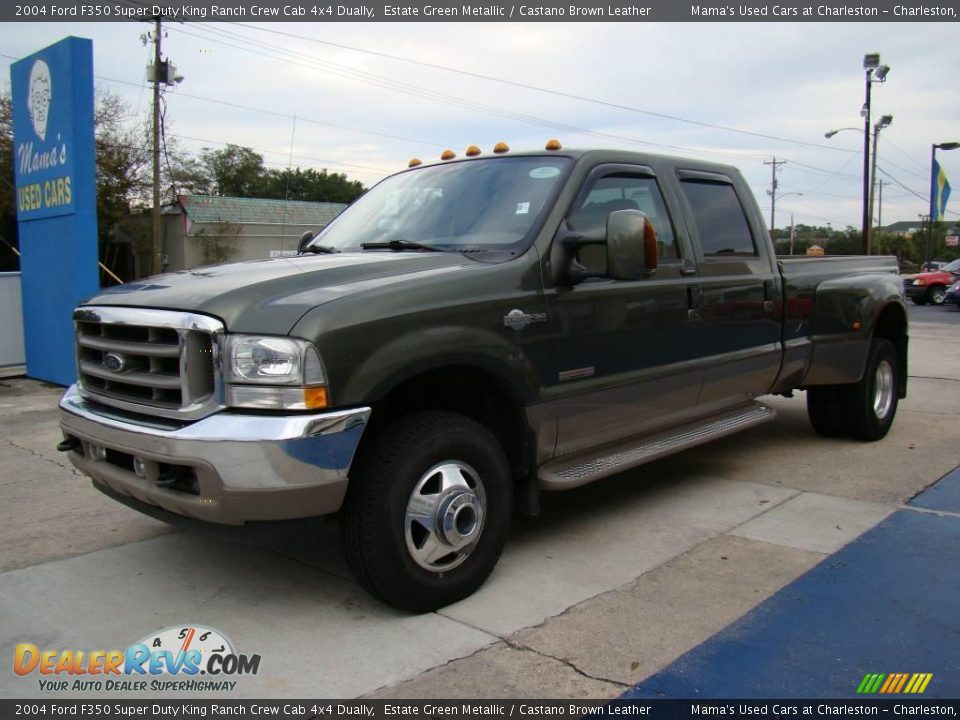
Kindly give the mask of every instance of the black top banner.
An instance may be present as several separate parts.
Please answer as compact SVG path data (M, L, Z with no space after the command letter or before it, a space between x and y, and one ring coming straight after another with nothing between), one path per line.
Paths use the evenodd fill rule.
M862 716L922 716L928 718L957 718L960 701L912 699L868 699L702 700L555 700L471 699L461 700L215 700L148 700L0 700L0 718L38 717L131 717L192 719L214 717L265 717L331 720L378 720L408 718L487 718L511 718L515 720L536 720L545 716L575 719L598 717L607 718L651 718L655 720L690 720L701 717L752 718L810 718Z
M676 0L572 0L566 3L541 0L515 1L465 0L341 0L337 2L296 2L292 0L235 0L150 3L145 0L28 0L24 2L4 3L0 7L0 21L85 21L89 22L149 20L158 17L174 21L219 22L232 20L290 22L316 21L333 22L607 22L616 21L639 22L721 22L725 21L786 22L916 22L921 21L956 22L960 14L956 0L941 2L925 0L873 0L866 2L835 0L798 1L794 0L751 0L733 2Z

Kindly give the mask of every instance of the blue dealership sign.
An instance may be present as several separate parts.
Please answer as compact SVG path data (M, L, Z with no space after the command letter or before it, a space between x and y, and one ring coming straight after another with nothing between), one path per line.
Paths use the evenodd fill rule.
M11 65L14 136L14 160L24 319L27 375L65 385L73 382L77 373L74 360L72 310L81 300L99 290L94 139L92 41L71 36Z

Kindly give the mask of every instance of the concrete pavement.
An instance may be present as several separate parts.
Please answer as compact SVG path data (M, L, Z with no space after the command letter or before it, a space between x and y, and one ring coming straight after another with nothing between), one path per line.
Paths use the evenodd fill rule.
M313 544L300 537L266 547L248 547L205 536L173 531L96 493L53 449L59 437L54 408L59 391L24 379L0 382L0 505L8 519L0 528L0 652L9 659L17 642L30 641L47 648L121 648L163 627L202 623L223 631L241 651L263 655L261 674L240 679L237 697L613 697L659 671L734 622L829 555L892 514L908 500L957 465L960 404L960 335L953 308L911 307L911 390L887 439L873 444L818 438L808 426L803 397L767 399L780 413L774 422L575 491L546 496L540 518L518 518L500 565L479 593L438 613L411 617L373 602L358 588L346 570L335 527L318 523ZM39 690L35 677L22 678L0 671L0 697L53 696Z

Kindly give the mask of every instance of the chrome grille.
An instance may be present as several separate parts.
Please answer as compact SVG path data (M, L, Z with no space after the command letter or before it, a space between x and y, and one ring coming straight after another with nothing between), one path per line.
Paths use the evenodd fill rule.
M222 324L211 318L190 313L129 308L85 307L77 310L74 315L77 347L77 367L80 386L84 393L105 404L146 413L189 420L209 414L220 407L222 395L217 367L219 334L223 332Z

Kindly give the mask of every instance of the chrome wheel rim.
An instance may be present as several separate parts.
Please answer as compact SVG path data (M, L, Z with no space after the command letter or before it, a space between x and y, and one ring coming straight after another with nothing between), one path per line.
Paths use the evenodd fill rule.
M407 548L411 557L421 568L437 573L449 571L463 563L473 551L482 532L486 511L486 496L479 474L469 465L461 461L450 460L435 465L425 472L412 491L405 510L404 527Z
M945 298L946 293L945 289L937 288L931 292L931 302L938 305L943 303Z
M876 417L881 420L885 419L890 410L893 401L894 385L894 378L893 369L889 361L884 360L878 365L875 376L873 409Z

